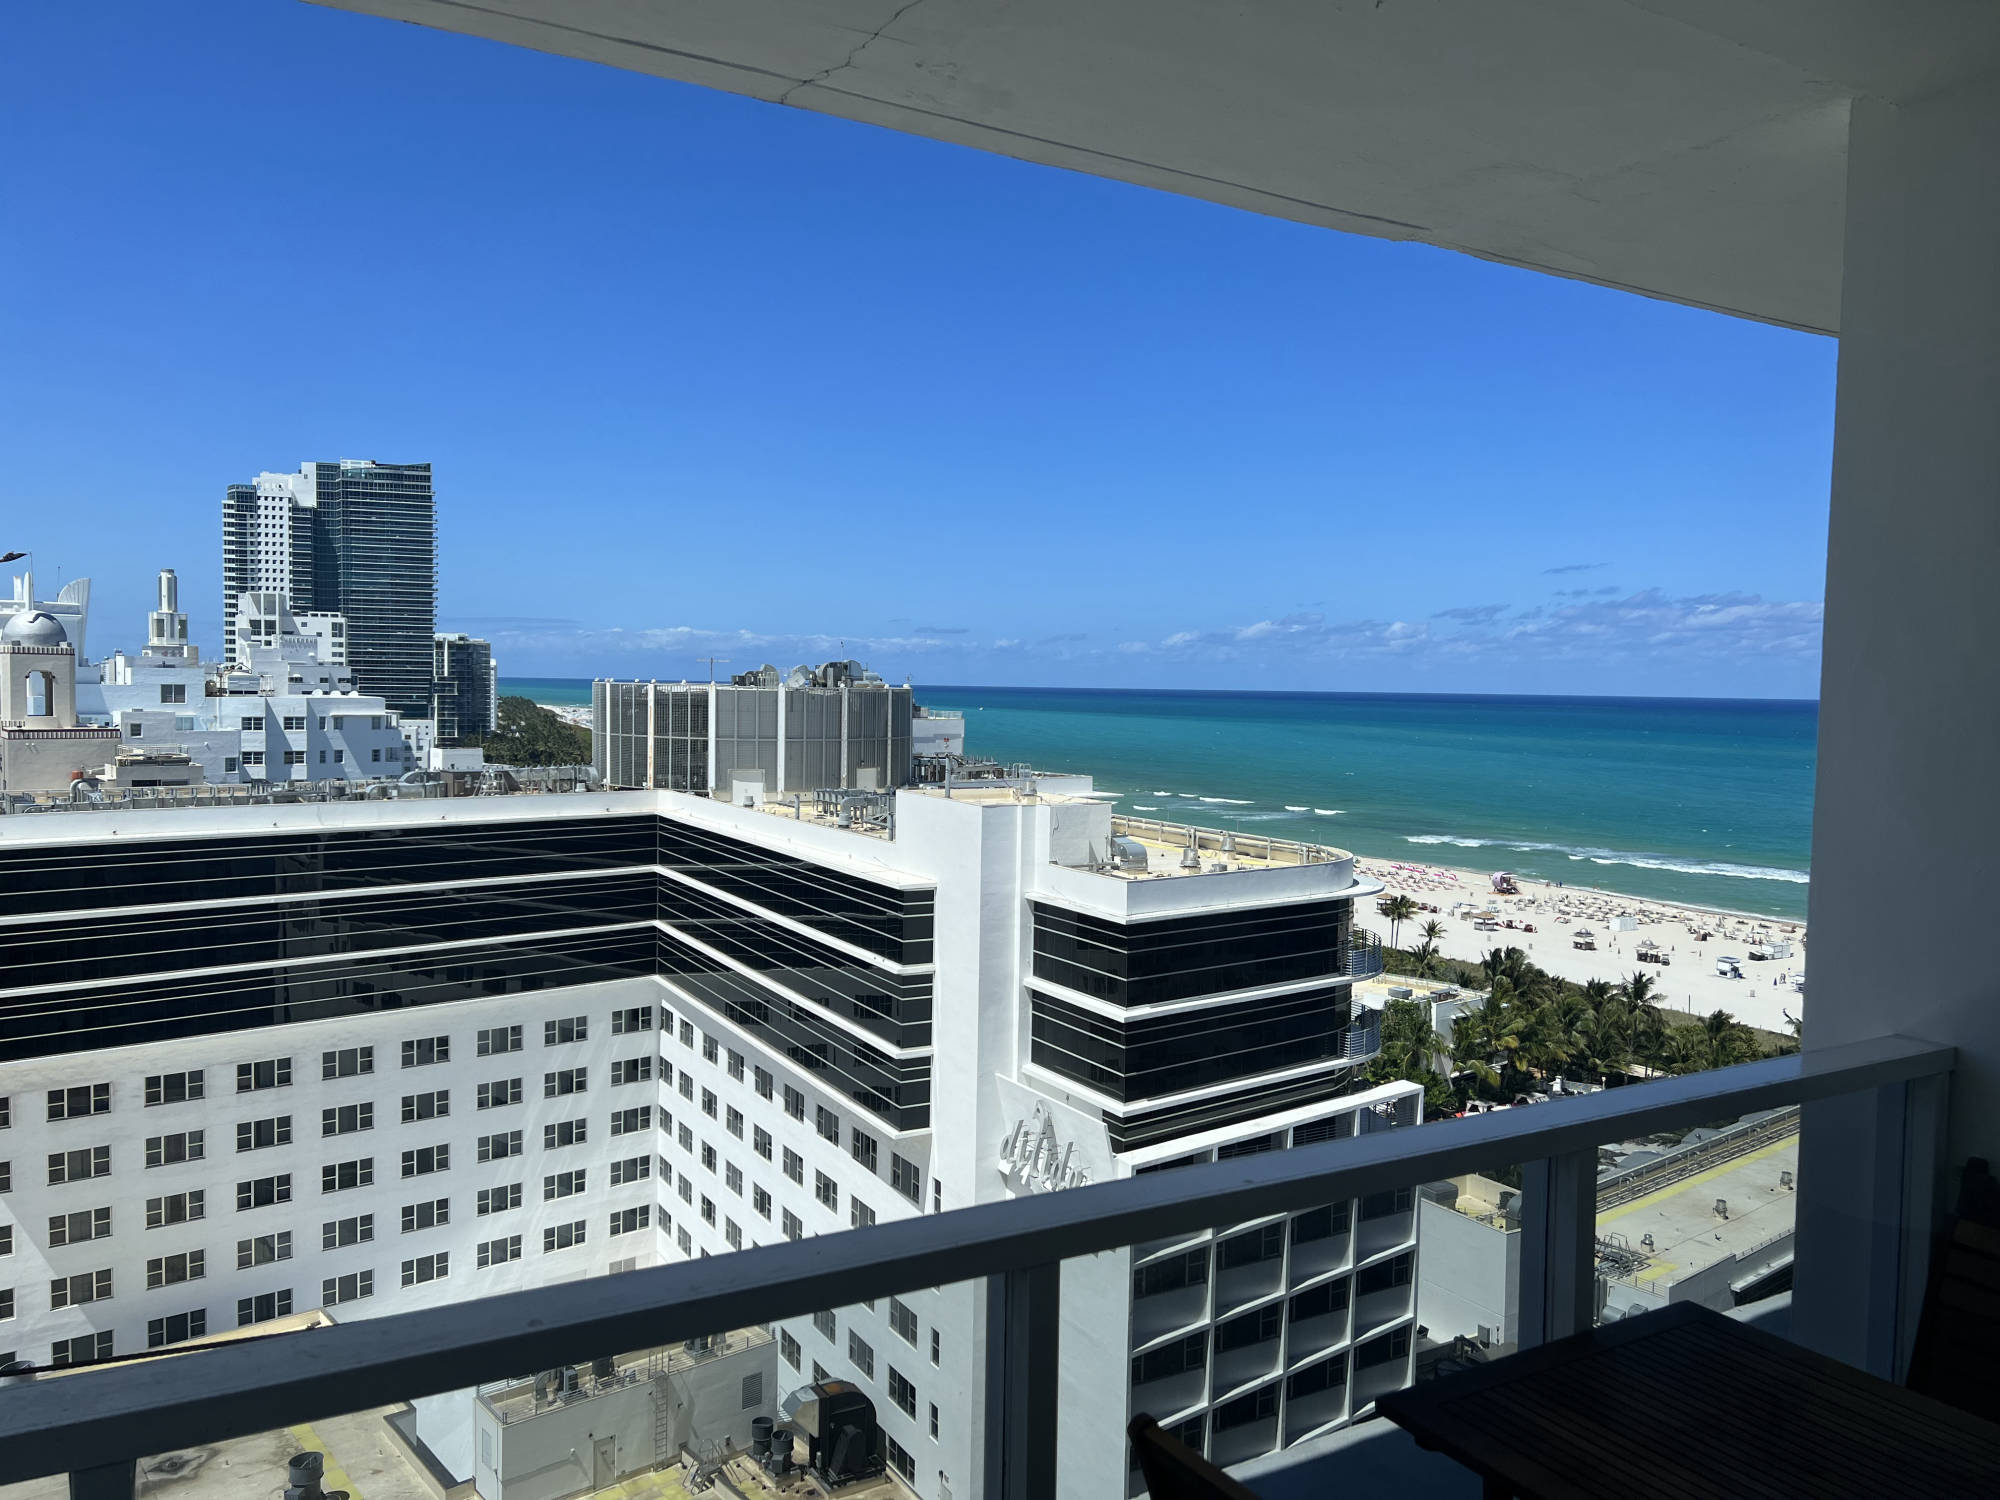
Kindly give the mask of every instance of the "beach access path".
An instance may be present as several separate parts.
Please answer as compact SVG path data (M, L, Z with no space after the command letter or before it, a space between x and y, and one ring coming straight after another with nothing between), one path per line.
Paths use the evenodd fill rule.
M1517 879L1518 896L1494 895L1489 873L1443 866L1362 858L1358 863L1365 874L1383 883L1387 894L1404 894L1439 909L1403 922L1397 941L1406 950L1419 944L1424 923L1434 917L1446 928L1438 947L1444 957L1477 963L1493 948L1519 947L1544 971L1578 983L1598 978L1618 984L1637 971L1654 977L1656 1004L1699 1017L1723 1008L1745 1024L1788 1035L1790 1017L1802 1016L1805 998L1792 986L1805 964L1805 926L1801 922L1683 906L1591 888ZM1793 945L1790 958L1750 962L1747 935L1761 928ZM1471 920L1451 913L1458 903L1469 903L1517 923L1515 929L1477 930ZM1639 962L1635 953L1646 940L1655 943L1671 960L1665 965ZM1370 905L1357 914L1357 922L1390 937L1389 925ZM1744 978L1725 978L1716 972L1717 957L1738 958ZM1575 929L1590 928L1598 945L1593 952L1574 948ZM1638 921L1634 931L1611 931L1608 920L1622 912ZM1693 931L1714 931L1708 941L1696 941ZM1536 926L1535 934L1519 930L1522 922Z

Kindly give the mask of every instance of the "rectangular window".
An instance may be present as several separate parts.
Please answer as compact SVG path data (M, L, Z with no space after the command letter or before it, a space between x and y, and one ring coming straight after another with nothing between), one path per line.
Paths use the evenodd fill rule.
M449 1170L449 1145L436 1145L404 1151L401 1158L401 1176L408 1178Z
M449 1115L449 1090L435 1090L401 1097L401 1118L403 1123L411 1123Z
M107 1206L51 1216L48 1222L48 1243L53 1247L89 1241L111 1235L111 1209Z
M908 1416L915 1418L917 1406L917 1391L913 1384L893 1367L889 1367L887 1389L893 1403Z
M85 1146L80 1150L69 1152L49 1152L48 1157L48 1181L52 1187L59 1182L87 1182L91 1179L109 1175L112 1168L112 1148L108 1146Z
M239 1270L290 1259L292 1255L292 1231L287 1230L237 1241L237 1266Z
M772 1099L774 1081L773 1074L759 1065L753 1069L753 1079L755 1090L759 1096L767 1100Z
M732 1163L725 1163L724 1175L726 1187L737 1196L741 1196L743 1189L743 1177L740 1167Z
M850 1197L850 1228L863 1228L872 1227L876 1222L875 1211L856 1197Z
M241 756L242 764L246 767L261 767L264 763L264 752L260 749L245 749Z
M705 1194L701 1199L701 1215L703 1219L711 1228L715 1227L717 1216L715 1204Z
M522 1185L517 1183L478 1190L476 1214L484 1216L520 1208L522 1200Z
M855 1126L850 1132L850 1155L870 1172L875 1174L878 1164L878 1143L874 1138Z
M179 1223L201 1221L205 1216L205 1190L191 1190L186 1192L166 1195L146 1200L146 1222L149 1229L169 1226Z
M780 1350L784 1361L795 1370L802 1369L802 1349L796 1338L790 1332L780 1329Z
M939 1366L941 1361L941 1336L939 1330L932 1328L930 1338L930 1361L934 1367Z
M834 1180L822 1171L815 1171L814 1193L816 1200L825 1208L837 1212L839 1204L839 1189Z
M516 1052L522 1050L522 1028L518 1024L481 1030L477 1032L476 1051L478 1056L498 1055Z
M203 1070L195 1070L147 1076L145 1080L145 1106L150 1107L202 1100L204 1096Z
M645 1155L640 1155L610 1163L610 1184L616 1186L643 1180L650 1176L652 1157Z
M114 1333L106 1332L85 1334L52 1343L50 1365L57 1367L86 1364L96 1360L106 1360L114 1357Z
M322 1169L322 1192L329 1193L373 1185L373 1159L371 1157L324 1165Z
M803 1171L804 1165L802 1156L792 1148L788 1147L783 1150L782 1170L785 1176L796 1184L803 1185L804 1181Z
M821 1310L813 1314L813 1323L816 1330L831 1343L837 1338L837 1317L831 1310Z
M782 1229L786 1239L794 1241L801 1239L803 1235L803 1225L798 1216L789 1209L781 1210L782 1218Z
M201 1278L205 1275L205 1252L198 1250L151 1258L147 1263L147 1288L151 1289Z
M272 1176L239 1182L236 1187L236 1206L239 1211L291 1202L292 1184L290 1173Z
M247 1296L236 1304L236 1327L241 1328L253 1322L269 1322L274 1318L290 1318L292 1314L292 1287L280 1292L265 1292L260 1296Z
M519 1156L523 1153L522 1132L515 1130L480 1136L477 1145L477 1161L484 1162Z
M47 1091L47 1120L52 1122L106 1113L110 1111L110 1084L108 1082Z
M401 1229L403 1233L415 1232L449 1223L449 1198L439 1198L403 1205L401 1209Z
M892 1331L913 1348L917 1347L918 1340L919 1322L913 1310L893 1295L889 1300L889 1321Z
M481 1269L520 1260L522 1255L520 1234L478 1243L477 1249L477 1266Z
M862 1372L865 1377L872 1380L875 1372L875 1359L873 1347L860 1337L851 1327L848 1334L848 1353L851 1363Z
M651 1030L653 1025L653 1011L651 1006L612 1011L612 1034L617 1035L629 1034Z
M401 1044L401 1065L405 1068L433 1065L449 1061L449 1036L436 1036L404 1040Z
M702 1036L701 1050L705 1061L711 1064L718 1062L719 1058L719 1044L716 1038L704 1032Z
M581 1119L572 1121L553 1122L544 1126L544 1149L556 1149L584 1143L587 1139L587 1121Z
M236 1147L239 1153L291 1144L291 1117L287 1115L258 1120L237 1122L236 1131Z
M306 726L305 716L300 715L286 715L281 717L284 730L304 730Z
M692 1153L694 1149L694 1140L691 1127L686 1124L681 1124L678 1128L677 1138L680 1148L685 1152Z
M611 1071L611 1082L613 1086L650 1081L652 1077L652 1057L640 1056L628 1059L614 1060Z
M704 1087L701 1092L701 1107L704 1114L710 1118L716 1118L718 1114L718 1101L717 1096L713 1090Z
M578 1169L544 1176L544 1201L558 1199L583 1193L586 1189L586 1169Z
M907 1484L914 1484L916 1472L915 1460L892 1435L884 1433L885 1455L889 1465Z
M50 1309L54 1310L109 1299L112 1295L112 1271L107 1268L54 1279L50 1282Z
M788 1084L784 1088L784 1108L787 1115L795 1120L804 1120L805 1098L802 1092Z
M205 1309L196 1309L191 1311L148 1320L148 1348L157 1348L205 1336L206 1332L206 1320Z
M744 1134L745 1121L742 1112L731 1105L725 1109L725 1127L731 1135L741 1139Z
M758 1156L768 1161L773 1158L773 1138L763 1126L752 1127L752 1139L753 1149Z
M840 1139L840 1123L838 1115L824 1106L815 1106L815 1120L817 1133L824 1139L838 1146Z
M401 1263L401 1284L406 1287L445 1278L449 1275L449 1261L448 1252L438 1252L433 1254L406 1260Z
M752 1200L753 1210L761 1217L767 1220L771 1218L772 1199L768 1191L760 1185L752 1185Z
M323 1282L322 1301L324 1306L334 1306L348 1302L373 1297L373 1270L362 1270L337 1277L326 1278Z
M588 1020L586 1015L549 1020L544 1023L544 1045L560 1045L587 1040Z
M327 1051L322 1054L322 1080L373 1074L374 1069L373 1046L361 1046Z
M182 704L186 702L186 684L160 684L160 702L164 704Z
M292 1060L287 1057L238 1064L237 1069L237 1089L239 1093L271 1089L291 1085Z
M922 1175L919 1167L898 1154L892 1153L891 1186L914 1204L921 1205L922 1185Z
M678 1079L677 1086L680 1095L691 1102L694 1098L694 1082L693 1075L683 1070Z
M547 1253L583 1244L586 1237L586 1221L579 1220L545 1228L543 1232L543 1251Z
M476 1108L480 1110L509 1106L522 1103L524 1079L516 1078L483 1083L477 1086Z
M929 1436L933 1442L939 1441L940 1431L940 1415L939 1408L935 1403L931 1403L928 1408L929 1416Z
M650 1212L647 1204L614 1212L610 1216L609 1235L616 1236L637 1231L648 1226L650 1222Z
M694 1029L691 1023L684 1018L679 1021L679 1039L682 1045L694 1047Z
M743 1081L745 1072L745 1057L732 1049L728 1051L726 1055L727 1059L726 1068L728 1075L732 1080L739 1082Z
M615 1136L651 1130L651 1106L638 1106L613 1112L610 1121L610 1134Z
M373 1106L371 1101L354 1104L325 1108L322 1112L322 1137L348 1134L373 1129Z
M184 1132L147 1138L145 1146L146 1167L151 1168L204 1159L204 1133L201 1129ZM54 1158L51 1162L51 1181L59 1180L54 1177Z
M285 765L302 765L307 763L307 755L304 750L288 750L283 751L283 761Z

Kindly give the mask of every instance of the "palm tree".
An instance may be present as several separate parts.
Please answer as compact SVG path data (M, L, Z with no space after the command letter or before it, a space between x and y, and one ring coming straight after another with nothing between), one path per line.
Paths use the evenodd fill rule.
M1439 944L1446 931L1445 925L1439 919L1433 918L1426 921L1420 930L1420 935L1423 941L1435 947Z
M1649 1003L1657 985L1656 976L1643 971L1636 971L1623 982L1622 988L1627 999L1635 1007Z
M1418 906L1412 897L1400 894L1390 897L1377 908L1391 923L1390 947L1399 946L1397 940L1401 923L1416 914Z
M1414 962L1414 971L1418 977L1432 978L1436 976L1440 968L1438 949L1433 941L1427 939L1413 949L1411 955Z
M1706 1037L1711 1067L1720 1067L1751 1059L1759 1055L1760 1049L1753 1031L1724 1010L1718 1009L1702 1020L1702 1029Z

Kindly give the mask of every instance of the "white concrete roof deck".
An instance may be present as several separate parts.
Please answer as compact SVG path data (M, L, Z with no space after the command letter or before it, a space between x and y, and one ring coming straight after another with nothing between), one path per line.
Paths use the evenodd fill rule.
M1838 329L1849 101L1858 96L1912 100L2000 66L2000 7L1983 0L1265 0L1224 6L1201 0L687 0L314 0L322 3L703 85L1323 226L1445 248L1774 323L1830 333Z

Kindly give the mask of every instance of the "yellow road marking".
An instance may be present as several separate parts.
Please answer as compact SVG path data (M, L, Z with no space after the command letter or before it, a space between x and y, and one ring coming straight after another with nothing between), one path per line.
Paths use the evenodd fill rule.
M1729 1160L1717 1166L1675 1182L1632 1202L1599 1214L1598 1224L1606 1224L1667 1197L1690 1189L1698 1185L1751 1164L1781 1150L1796 1147L1797 1136L1793 1135Z
M346 1490L354 1500L365 1500L360 1491L335 1457L330 1447L317 1433L309 1423L299 1423L288 1429L304 1448L320 1452L325 1456L323 1484L327 1490Z

